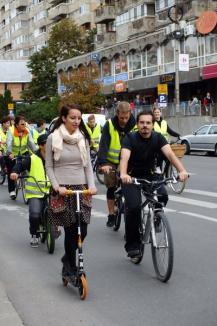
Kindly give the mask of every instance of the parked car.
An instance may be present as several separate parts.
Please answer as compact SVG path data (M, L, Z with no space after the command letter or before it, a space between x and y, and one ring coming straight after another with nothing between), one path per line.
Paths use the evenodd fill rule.
M191 134L184 136L181 137L181 144L185 144L186 148L186 154L188 154L192 151L205 151L216 156L217 156L217 124L211 124L207 125L202 126Z

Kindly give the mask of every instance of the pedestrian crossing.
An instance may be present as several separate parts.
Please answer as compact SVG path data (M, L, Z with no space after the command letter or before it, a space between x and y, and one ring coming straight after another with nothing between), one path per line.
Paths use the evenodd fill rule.
M179 195L175 195L169 190L169 200L168 207L164 209L166 213L174 213L191 216L191 217L201 219L212 222L217 223L217 204L215 200L217 197L217 192L204 191L197 189L192 189L188 188L184 190L183 194ZM106 195L100 194L94 196L94 201L106 201ZM97 210L96 213L93 209L93 217L100 217L100 214ZM101 216L105 217L105 213L101 213Z

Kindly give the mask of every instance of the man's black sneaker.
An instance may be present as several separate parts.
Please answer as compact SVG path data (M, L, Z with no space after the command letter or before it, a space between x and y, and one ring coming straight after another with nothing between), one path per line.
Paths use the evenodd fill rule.
M108 220L106 224L107 227L113 227L115 223L115 215L111 214L113 215L109 214L111 215L108 215Z
M128 257L133 258L141 256L141 250L139 249L131 249L127 251Z

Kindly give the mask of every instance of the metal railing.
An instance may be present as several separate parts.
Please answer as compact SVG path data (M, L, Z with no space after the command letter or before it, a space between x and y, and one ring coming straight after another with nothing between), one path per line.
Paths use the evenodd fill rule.
M175 103L168 103L166 108L162 108L162 113L164 117L186 116L206 116L217 117L217 103L211 104L206 106L204 105L200 102L199 103L192 106L189 101L181 101L180 104L179 108L177 110ZM139 105L141 106L137 106L131 111L135 118L141 111L152 111L154 106L152 105ZM115 115L116 111L116 106L112 106L111 108L106 108L105 111L106 119L112 118Z

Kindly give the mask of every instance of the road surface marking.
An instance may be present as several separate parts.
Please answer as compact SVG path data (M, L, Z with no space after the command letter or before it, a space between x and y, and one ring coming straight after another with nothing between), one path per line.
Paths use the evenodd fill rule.
M178 213L185 215L190 215L190 216L205 220L217 223L217 219L210 217L195 213L189 212L179 211Z
M205 191L194 189L186 189L185 188L184 193L188 193L200 195L211 197L217 198L217 192L213 192Z
M201 201L193 199L178 196L169 195L169 200L175 202L182 203L190 205L202 207L206 208L213 209L217 208L217 204L210 202L205 201ZM96 199L105 201L106 199L106 195L97 195L93 197Z

